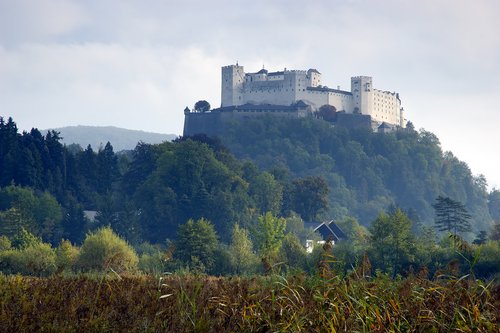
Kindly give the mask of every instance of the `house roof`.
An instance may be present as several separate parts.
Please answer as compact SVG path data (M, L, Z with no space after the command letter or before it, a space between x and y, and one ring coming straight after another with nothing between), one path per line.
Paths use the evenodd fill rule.
M327 239L331 236L335 242L343 239L347 239L347 236L333 220L326 221L319 223L304 223L304 225L307 229L307 227L312 228L314 232L319 232L323 238L323 239Z
M382 129L392 129L392 127L388 124L385 122L384 122L377 128Z

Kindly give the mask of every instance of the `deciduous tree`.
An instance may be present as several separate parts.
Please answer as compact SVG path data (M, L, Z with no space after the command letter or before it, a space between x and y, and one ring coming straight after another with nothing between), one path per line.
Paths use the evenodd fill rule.
M414 246L414 238L411 232L412 221L398 208L395 212L389 215L381 213L370 228L371 235L370 242L370 259L379 267L394 275L413 260Z
M184 224L179 226L177 234L176 247L174 254L176 258L191 266L197 266L201 264L203 267L195 267L198 269L202 269L204 267L209 272L215 262L214 254L218 245L218 238L213 225L208 221L202 218L196 221L189 220Z

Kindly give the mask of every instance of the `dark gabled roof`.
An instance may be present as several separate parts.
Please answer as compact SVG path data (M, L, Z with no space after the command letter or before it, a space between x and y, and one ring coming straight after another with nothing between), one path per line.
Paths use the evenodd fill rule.
M310 106L303 101L304 100L300 100L293 104L293 106L304 108L302 107L306 107Z
M268 74L268 71L267 70L263 68L264 69L262 69L255 74Z
M392 125L391 127L388 123L384 122L377 128L380 129L392 129Z
M272 72L268 73L268 76L283 75L284 75L284 72L282 71L278 71L276 72Z
M347 236L333 220L326 221L319 223L304 223L304 228L312 228L314 232L319 232L325 241L332 236L335 242L343 239L347 239Z
M308 72L313 72L318 74L322 74L316 69L311 68L311 69L308 70Z

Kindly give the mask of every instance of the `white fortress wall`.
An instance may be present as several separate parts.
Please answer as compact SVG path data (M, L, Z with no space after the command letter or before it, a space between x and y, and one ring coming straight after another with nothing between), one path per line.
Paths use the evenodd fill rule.
M401 125L401 104L396 93L374 89L373 107L373 111L372 116L375 121L384 122Z
M304 88L299 91L297 96L298 100L302 100L306 103L310 105L311 105L312 109L315 110L319 109L322 105L328 104L328 94L327 92L319 91L312 91L306 88Z
M353 111L353 100L352 95L339 92L329 92L328 99L328 104L335 106L336 110L339 111L344 111L347 113L352 113Z
M256 73L245 73L242 65L222 66L222 93L221 106L234 106L248 103L253 104L290 105L302 100L311 106L314 111L326 104L333 105L337 111L344 111L348 113L359 113L371 116L374 121L388 123L405 127L406 123L401 106L401 102L397 93L373 89L372 77L366 76L351 77L351 92L321 86L321 73L314 69L304 70L287 70L272 72L263 69Z
M295 93L293 87L291 78L287 75L278 75L270 80L269 81L266 74L247 74L243 89L243 104L247 103L254 104L267 104L288 105L292 104L295 98Z

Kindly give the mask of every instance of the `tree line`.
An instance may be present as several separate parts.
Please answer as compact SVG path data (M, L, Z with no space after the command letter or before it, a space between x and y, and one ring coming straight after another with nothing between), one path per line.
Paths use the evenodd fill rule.
M104 269L102 264L83 264L82 251L90 244L98 249L103 243L118 244L114 249L126 249L124 257L132 257L130 267L148 272L173 271L186 269L215 274L237 274L299 269L311 272L328 266L346 272L364 262L392 274L407 272L412 268L427 267L433 272L439 271L451 260L460 260L464 266L473 263L485 277L498 271L498 228L487 228L471 247L460 238L471 227L478 229L489 225L478 221L478 206L486 210L482 216L496 216L500 201L497 190L487 194L482 181L470 175L470 170L448 165L453 159L442 153L435 138L427 132L409 132L384 135L323 127L324 123L308 120L285 121L272 125L265 121L249 122L238 142L230 135L222 140L201 135L155 145L139 143L133 151L116 154L109 142L95 152L89 145L85 150L76 145L61 145L59 134L53 131L43 135L37 130L19 133L13 119L0 120L0 230L4 271L15 272L34 265L28 258L49 258L47 267L57 267L57 260L69 260L72 270ZM333 216L348 236L348 240L329 248L317 247L312 255L306 255L304 247L306 239L319 240L319 236L304 228L304 222L318 221ZM447 196L433 196L435 191L423 188L425 195L418 191L430 178L438 181L438 187L452 184L447 172L463 178L463 184L453 179L457 192L442 190L444 195L457 194L461 189L472 202L454 200ZM423 180L414 174L424 161L440 170ZM410 184L391 185L391 176L406 175ZM240 155L239 142L248 144L246 153L238 159L223 143L227 144ZM413 161L414 153L419 150L435 152L420 159ZM408 198L418 197L418 203L397 197L399 191L407 191ZM433 223L428 222L425 209L431 206ZM335 264L325 256L326 251L340 260ZM277 133L288 128L279 145ZM437 232L435 228L452 233L453 237ZM393 149L406 153L393 157ZM480 248L484 257L473 258ZM366 186L353 186L357 181L364 182ZM97 214L89 219L89 211Z

